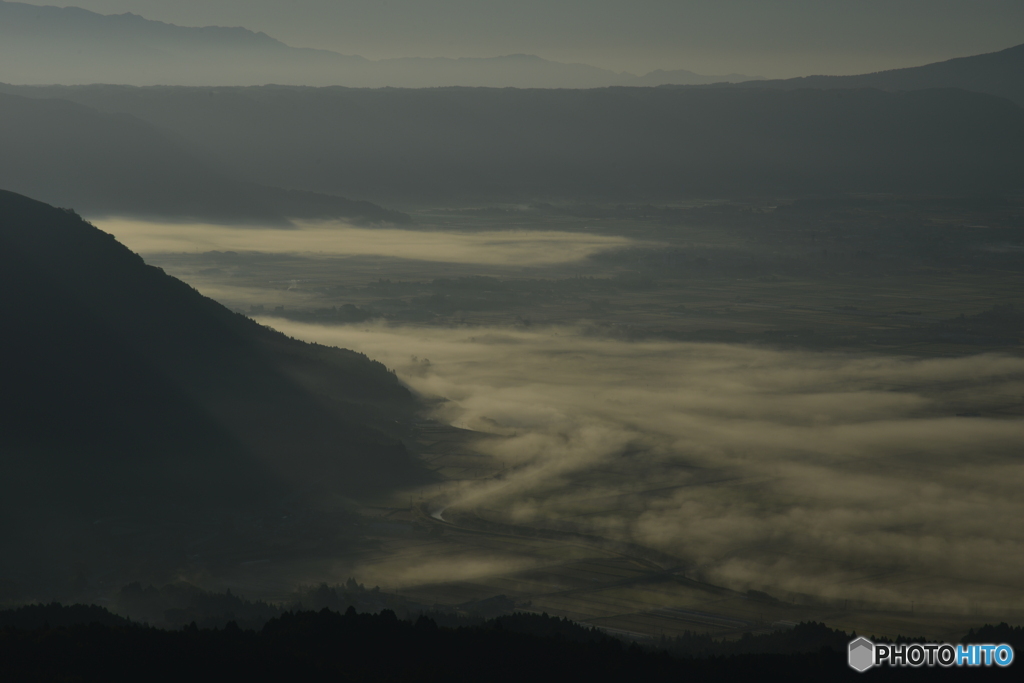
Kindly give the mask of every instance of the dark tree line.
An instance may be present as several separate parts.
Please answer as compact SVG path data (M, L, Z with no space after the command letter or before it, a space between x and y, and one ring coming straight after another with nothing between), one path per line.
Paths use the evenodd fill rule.
M179 630L160 630L116 617L100 607L33 606L0 613L0 679L23 681L88 681L214 679L234 680L373 681L522 681L531 679L601 681L760 680L782 678L793 681L858 680L845 663L846 634L810 624L793 630L799 637L824 636L843 646L839 651L827 643L812 652L796 654L747 654L677 657L662 649L626 643L560 618L530 614L507 615L473 626L443 627L425 614L414 621L401 620L389 609L376 614L359 614L351 607L344 614L328 610L284 613L266 623L260 630L243 630L233 621L221 629L200 629L194 622ZM908 680L997 673L988 669L980 671L925 669L881 669L871 675ZM1009 626L983 627L974 637L1003 639Z

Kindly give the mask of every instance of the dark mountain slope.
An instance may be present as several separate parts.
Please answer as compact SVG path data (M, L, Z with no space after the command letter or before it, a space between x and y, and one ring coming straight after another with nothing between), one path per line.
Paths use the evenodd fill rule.
M302 218L352 217L367 220L405 221L406 217L366 202L351 201L342 197L276 188L235 181L211 162L199 160L184 141L130 115L101 113L83 105L61 100L45 100L0 94L0 187L38 197L55 205L72 206L85 213L152 215L286 224L285 217Z
M1024 107L1024 44L996 52L953 59L921 66L850 76L812 76L790 79L742 83L739 87L794 89L803 88L877 88L889 90L918 90L932 88L956 88L1003 97Z
M37 97L63 97L109 112L125 112L173 132L252 182L324 192L354 192L381 200L491 199L509 201L549 198L628 200L763 193L868 192L999 192L1024 186L1024 110L1001 98L951 89L895 93L878 90L820 90L621 88L586 90L529 90L472 88L362 90L339 88L138 88L111 86L13 89Z
M297 342L228 310L159 270L74 214L0 190L0 302L5 330L0 337L0 507L0 578L42 564L64 567L76 553L117 553L127 558L178 551L227 521L272 515L286 495L293 509L311 509L330 496L363 494L422 481L424 476L398 439L378 428L400 428L417 405L388 369L358 353ZM105 532L104 519L116 520L120 532Z

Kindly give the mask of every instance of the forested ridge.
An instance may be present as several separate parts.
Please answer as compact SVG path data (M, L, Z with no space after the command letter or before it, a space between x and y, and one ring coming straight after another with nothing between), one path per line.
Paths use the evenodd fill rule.
M218 629L200 629L193 623L178 630L162 630L115 616L100 607L51 605L30 606L0 613L0 674L9 680L158 681L201 677L239 680L370 681L519 681L532 679L605 681L752 680L784 678L795 681L856 680L860 675L847 667L844 647L850 636L818 624L803 624L787 633L745 638L739 642L790 641L789 653L734 650L702 656L670 654L671 642L631 644L550 615L511 614L472 625L444 627L426 614L414 620L400 620L391 610L360 614L350 607L344 614L330 610L287 612L268 621L260 630L242 630L233 621ZM875 669L870 675L903 680L929 680L997 673L993 670L923 668ZM1020 640L1020 628L987 626L963 639L974 643L973 637Z

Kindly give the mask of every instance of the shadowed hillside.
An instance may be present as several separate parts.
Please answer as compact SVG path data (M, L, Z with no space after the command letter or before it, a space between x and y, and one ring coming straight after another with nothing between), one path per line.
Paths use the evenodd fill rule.
M85 213L151 215L287 225L286 218L350 218L358 220L404 222L408 217L370 203L298 190L289 190L238 181L214 161L202 160L184 141L128 114L108 114L68 101L34 99L0 94L0 187L35 196L57 205L72 206Z
M33 569L68 576L76 562L104 564L104 571L117 572L111 553L132 562L175 563L201 536L221 549L235 542L261 547L271 529L258 519L294 516L336 496L366 494L424 480L398 437L416 405L412 396L384 366L357 353L295 341L232 312L154 267L73 213L0 190L0 292L6 332L0 338L0 447L5 475L0 480L3 527L0 577L24 581ZM308 519L296 536L312 533L316 525Z
M600 200L854 192L997 193L1024 187L1024 110L1001 98L949 89L894 93L877 90L813 90L625 88L586 90L527 90L474 88L361 90L338 88L138 88L114 86L5 88L28 96L68 98L106 112L125 112L174 133L247 181L333 193L354 193L381 201L484 199L519 201L539 198Z

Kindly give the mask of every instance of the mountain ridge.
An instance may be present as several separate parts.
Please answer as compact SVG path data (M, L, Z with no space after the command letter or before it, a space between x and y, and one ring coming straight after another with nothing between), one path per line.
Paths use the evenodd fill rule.
M75 7L38 6L0 0L0 81L22 84L60 84L120 83L134 85L343 85L351 87L436 87L456 85L522 87L603 87L613 85L658 85L671 82L700 84L752 78L740 75L704 76L684 70L659 70L640 76L577 63L556 62L533 55L507 55L495 57L369 59L328 50L292 47L264 33L238 27L187 27L149 20L136 14L104 15Z
M728 87L750 87L788 89L817 88L823 89L869 87L891 90L916 90L941 87L952 87L1004 97L1024 107L1024 43L989 53L959 57L918 66L887 70L865 74L842 76L815 75L788 79L763 80L756 83L746 83L734 84Z
M998 193L1018 190L1024 175L1024 110L1005 98L950 88L899 92L870 89L674 88L542 89L456 88L418 89L362 89L277 86L214 88L103 86L5 87L0 90L43 98L67 98L108 113L125 112L175 134L225 164L237 176L266 185L293 187L315 192L352 193L385 203L417 201L643 201L695 196L795 195L842 192Z
M426 481L429 477L401 442L420 404L387 368L359 353L298 342L228 309L160 270L73 213L0 189L0 304L5 314L5 334L0 337L0 491L3 551L0 555L0 576L30 585L39 578L61 585L77 562L119 576L145 560L163 572L180 570L186 554L264 552L279 541L262 525L280 526L281 516L306 515L306 526L290 532L308 543L325 530L319 520L338 496L357 497ZM219 540L212 546L204 545L212 530Z
M408 222L408 216L370 203L328 194L269 186L237 180L214 159L204 158L184 140L172 133L124 112L100 112L87 105L60 99L37 99L0 92L0 186L63 206L74 206L90 215L119 215L175 217L225 221L242 221L289 227L288 219L351 219L372 222Z

